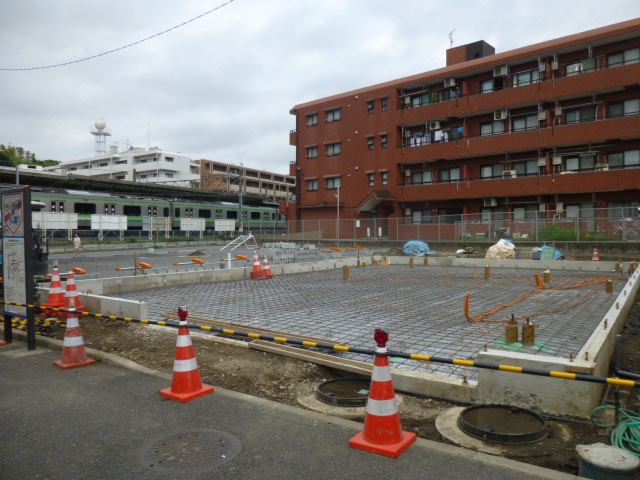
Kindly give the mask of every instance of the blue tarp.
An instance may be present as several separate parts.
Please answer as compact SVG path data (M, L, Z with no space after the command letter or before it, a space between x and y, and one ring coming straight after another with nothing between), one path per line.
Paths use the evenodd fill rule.
M563 254L559 251L554 248L554 247L543 245L541 248L542 254L542 258L545 258L545 252L548 251L553 251L553 259L556 260L563 256ZM552 254L548 254L546 255L550 255Z
M404 253L409 254L414 254L417 256L436 255L436 252L430 250L428 244L420 241L409 241L404 245L403 249Z

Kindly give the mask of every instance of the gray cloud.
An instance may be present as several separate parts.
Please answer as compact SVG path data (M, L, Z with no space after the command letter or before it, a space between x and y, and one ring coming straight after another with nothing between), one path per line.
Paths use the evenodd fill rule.
M105 117L117 145L154 146L200 158L228 161L287 174L295 149L288 145L288 133L296 124L289 111L295 104L444 66L449 31L454 30L455 45L486 39L500 52L640 16L638 0L610 0L605 10L597 0L518 2L484 0L444 7L442 3L408 0L400 3L383 0L270 1L236 0L232 4L176 30L130 48L85 62L52 69L0 73L0 143L11 143L36 153L42 159L69 160L93 155L94 145L89 131L96 119ZM0 22L0 41L4 48L0 68L24 68L72 61L132 43L183 22L221 4L225 1L115 0L98 4L79 0L37 1L6 2Z

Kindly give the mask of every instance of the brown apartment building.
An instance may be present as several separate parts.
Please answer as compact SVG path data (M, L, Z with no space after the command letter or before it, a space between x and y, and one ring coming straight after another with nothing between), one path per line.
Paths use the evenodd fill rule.
M447 49L447 67L297 105L291 111L297 123L289 138L296 151L290 174L297 178L296 203L282 204L281 209L289 217L291 233L319 229L325 238L379 237L393 239L453 239L465 235L480 235L502 227L517 238L548 221L594 235L607 236L616 228L639 224L640 186L640 18L501 53L483 41Z

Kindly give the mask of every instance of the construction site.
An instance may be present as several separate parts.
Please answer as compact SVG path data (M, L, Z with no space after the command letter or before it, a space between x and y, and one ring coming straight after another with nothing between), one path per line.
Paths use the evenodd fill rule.
M329 397L344 395L338 386L346 379L347 389L370 379L373 367L373 333L380 328L388 333L389 360L404 427L420 436L571 473L577 473L576 444L606 441L612 429L596 427L588 418L603 405L601 424L611 424L614 395L620 408L637 409L638 399L634 380L607 381L616 371L637 370L640 355L628 339L622 365L613 365L618 335L640 327L640 313L634 303L638 287L637 263L630 261L579 261L507 260L445 256L388 255L374 248L320 249L313 245L273 243L258 249L243 244L229 254L218 247L200 245L193 251L150 248L134 253L118 252L127 259L151 267L145 273L120 268L119 276L97 275L91 278L76 277L78 303L88 316L82 318L85 343L96 358L108 358L112 353L158 371L172 372L174 338L177 307L186 305L203 382L340 417L365 420L366 408L338 400L323 401L318 392L330 380L338 390L329 389ZM459 430L460 412L470 405L505 405L548 417L543 437L534 442L492 442ZM63 254L55 261L63 272L85 260ZM42 304L51 306L51 286L42 288ZM94 265L118 262L114 256L91 259ZM52 328L51 336L64 340L64 330Z

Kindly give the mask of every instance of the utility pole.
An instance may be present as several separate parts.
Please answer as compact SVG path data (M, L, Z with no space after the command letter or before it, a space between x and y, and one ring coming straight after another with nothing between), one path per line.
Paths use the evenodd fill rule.
M244 178L243 165L241 162L240 166L239 179L239 235L243 235L243 190Z
M340 185L338 185L337 188L338 192L336 196L337 198L337 223L336 227L337 245L338 249L340 246Z

